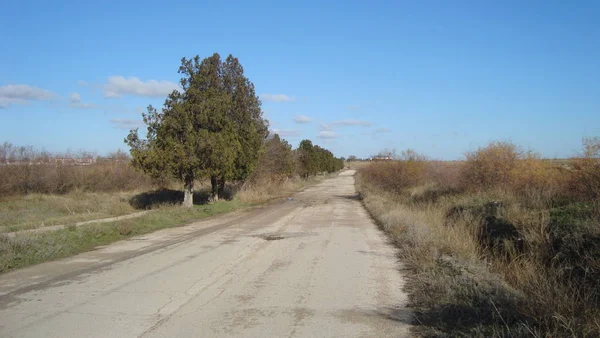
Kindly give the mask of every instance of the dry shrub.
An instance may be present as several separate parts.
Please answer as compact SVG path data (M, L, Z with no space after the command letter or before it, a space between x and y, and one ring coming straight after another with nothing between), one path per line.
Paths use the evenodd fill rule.
M291 178L279 176L275 176L273 177L267 177L255 178L245 184L237 191L236 195L242 202L251 203L260 203L284 196L302 187L305 182L299 178Z
M400 256L405 266L413 271L407 275L406 290L417 321L419 325L414 327L415 333L425 336L465 336L484 337L509 335L516 335L525 330L524 321L518 310L524 296L516 290L506 285L499 276L489 272L485 263L480 261L480 249L478 244L472 240L476 230L470 225L477 219L473 217L460 218L453 226L445 226L445 209L443 205L429 204L413 205L404 203L405 199L390 190L383 190L369 184L365 172L360 172L356 183L366 207L380 225L398 245Z
M130 222L121 222L116 224L117 232L121 235L126 236L130 235L133 231L134 227L134 224Z
M395 192L368 185L365 172L361 172L356 182L366 207L398 245L404 264L413 271L407 275L406 290L419 325L415 326L414 332L424 336L515 337L529 337L595 336L600 326L597 296L594 286L580 284L598 280L596 275L598 258L590 245L579 246L577 242L595 240L582 233L578 240L562 250L568 257L559 268L546 263L544 258L549 249L547 224L550 220L549 212L524 206L519 203L519 198L505 191L471 193L443 198L434 203L412 204ZM507 253L509 247L516 248L514 235L525 241L526 248ZM578 281L572 273L585 269L591 277ZM510 225L509 237L504 237L499 231L498 225ZM465 206L448 221L450 207ZM488 229L489 233L482 233L482 229ZM498 245L503 245L504 249L500 251Z
M518 161L522 155L522 151L515 145L509 142L492 142L487 146L479 149L473 152L466 153L466 161L461 171L460 176L461 183L466 189L473 190L488 189L496 186L511 184L513 172L517 166Z
M88 152L82 151L75 154L69 152L65 154L51 154L45 151L41 151L29 146L16 146L7 142L0 145L0 196L21 195L32 193L55 194L65 194L75 190L89 192L112 192L147 188L157 184L164 184L164 181L154 181L131 166L129 155L120 151L114 152L105 157L100 157Z
M501 189L514 192L525 199L541 203L559 196L564 192L565 182L565 175L555 166L548 162L541 159L539 155L533 152L525 152L518 146L509 142L492 142L486 146L466 154L466 160L463 165L458 176L461 187L469 191L483 191L491 189Z
M517 196L521 196L521 199L529 202L528 204L541 204L554 201L561 198L565 191L567 176L556 166L551 162L540 159L539 155L535 154L529 153L517 162L513 170L509 189L514 192Z
M580 199L589 200L595 200L600 199L600 137L584 139L584 153L579 157L573 158L570 163L570 174L569 189L572 194Z
M130 190L152 187L153 183L150 178L135 170L127 163L114 162L116 163L101 163L84 166L52 164L26 164L0 165L0 195L6 196L32 193L63 194L76 190L94 192L110 192Z
M459 183L459 176L463 166L465 162L461 161L427 161L426 177L428 182L432 182L440 186L450 189L456 190L460 188Z
M366 207L399 245L403 260L414 273L409 275L407 290L420 324L421 334L428 336L550 336L600 336L600 198L600 139L587 139L583 155L567 162L544 160L535 154L524 152L512 143L496 142L468 154L465 163L424 162L424 171L414 175L402 161L395 163L377 163L358 172L357 185ZM453 179L460 183L452 186Z
M370 181L369 183L388 191L394 191L400 194L405 189L425 182L428 164L425 157L411 150L408 150L402 153L402 159L397 161L381 162L376 162L371 165L360 169L365 173L364 178Z

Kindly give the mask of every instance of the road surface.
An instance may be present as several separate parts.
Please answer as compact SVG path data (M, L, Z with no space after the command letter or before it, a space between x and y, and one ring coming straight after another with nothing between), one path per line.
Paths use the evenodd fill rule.
M194 223L188 226L164 230L112 244L77 256L0 275L0 337L400 337L408 335L410 312L405 308L406 296L402 291L403 282L394 249L369 218L355 194L353 171L345 171L335 178L326 180L295 195L292 200Z

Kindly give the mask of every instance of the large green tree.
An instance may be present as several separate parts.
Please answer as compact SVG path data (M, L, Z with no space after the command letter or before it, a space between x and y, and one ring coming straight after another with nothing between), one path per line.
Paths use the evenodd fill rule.
M183 58L179 69L181 90L174 90L167 98L161 111L149 106L147 112L142 115L147 128L146 139L139 138L137 129L131 131L125 141L130 146L134 165L152 176L169 176L181 180L184 186L184 206L189 207L193 205L194 180L210 178L212 186L212 200L217 201L222 193L227 179L245 179L255 167L261 152L263 139L267 136L268 124L262 117L261 103L255 93L253 84L244 76L243 69L237 58L230 55L224 62L217 53L201 61L199 56L189 59Z
M229 55L222 67L224 87L227 94L231 99L231 103L227 110L227 118L235 125L235 132L240 148L230 170L224 170L211 177L211 182L217 181L218 192L213 182L213 198L217 197L222 194L226 180L246 180L256 167L263 150L263 143L269 134L267 120L262 117L261 103L255 92L253 83L244 76L244 70L238 59Z

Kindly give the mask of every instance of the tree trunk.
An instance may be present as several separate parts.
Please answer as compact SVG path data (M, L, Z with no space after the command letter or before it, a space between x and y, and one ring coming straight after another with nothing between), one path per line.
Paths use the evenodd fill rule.
M187 176L184 181L184 196L183 207L190 208L193 206L193 195L194 181L193 176Z
M219 198L219 180L217 176L211 176L211 202L218 202Z
M219 197L224 199L225 179L226 178L222 177L219 179L218 186L218 193Z

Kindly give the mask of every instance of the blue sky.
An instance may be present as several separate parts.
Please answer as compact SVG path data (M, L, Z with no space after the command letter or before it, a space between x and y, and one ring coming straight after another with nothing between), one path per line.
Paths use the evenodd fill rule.
M600 136L600 4L596 1L337 1L262 2L178 1L5 1L0 3L0 140L58 151L83 149L103 153L126 148L122 141L130 127L138 126L142 110L149 104L160 107L179 78L177 71L181 57L208 56L215 52L238 57L263 100L263 109L272 127L295 146L306 137L342 156L369 156L385 148L401 150L409 147L438 159L458 159L466 152L494 140L509 140L549 157L567 157L579 151L582 137Z

